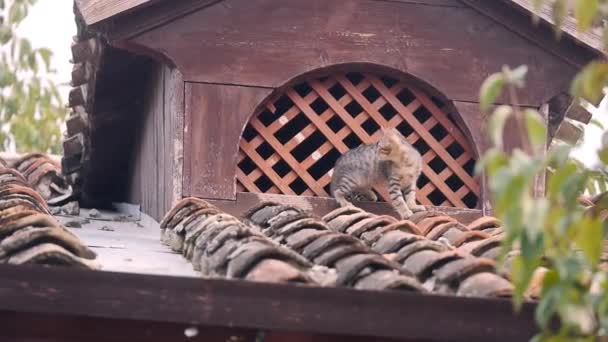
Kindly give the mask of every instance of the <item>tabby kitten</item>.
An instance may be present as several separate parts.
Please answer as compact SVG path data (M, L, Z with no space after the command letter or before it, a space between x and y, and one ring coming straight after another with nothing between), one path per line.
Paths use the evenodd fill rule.
M424 206L415 203L416 182L422 172L422 158L419 152L410 144L406 140L396 128L383 129L383 136L375 143L360 146L347 152L337 160L333 172L330 189L332 194L341 206L352 205L351 200L365 199L376 202L377 197L371 187L381 182L387 184L392 204L402 218L407 218L415 212L426 210Z

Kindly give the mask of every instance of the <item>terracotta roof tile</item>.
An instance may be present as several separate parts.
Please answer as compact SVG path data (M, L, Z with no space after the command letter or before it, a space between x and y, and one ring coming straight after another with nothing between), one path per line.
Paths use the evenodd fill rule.
M268 237L291 248L314 263L337 268L338 275L338 285L343 284L353 285L352 280L362 281L363 278L352 277L340 265L358 265L350 270L357 272L372 264L377 273L387 266L398 264L403 274L412 275L429 290L439 293L469 295L505 296L511 294L512 286L507 279L495 272L495 260L481 258L451 246L450 242L457 242L462 246L486 238L491 240L490 234L477 231L473 232L456 220L437 212L427 212L418 214L409 220L399 221L391 217L379 216L354 207L339 208L319 219L301 209L282 205L278 203L267 202L262 203L245 214L245 220L256 226ZM331 230L336 234L320 233L314 235L313 230ZM289 241L292 236L299 236L297 246ZM358 256L362 253L378 253L374 257ZM379 262L380 255L390 263ZM434 240L448 240L447 245ZM322 251L326 245L334 248ZM484 228L496 228L488 224Z
M204 275L260 281L281 282L297 282L327 286L343 286L361 289L423 291L421 284L400 270L398 265L374 252L358 239L332 231L323 220L309 215L296 208L272 204L263 203L246 213L248 220L242 221L221 211L203 200L192 198L185 198L173 207L161 222L161 240L175 250L180 252Z
M165 216L161 222L161 241L176 251L181 252L203 276L235 278L266 282L293 282L313 284L312 274L307 273L313 266L307 260L289 250L278 245L258 232L231 216L222 212L205 201L194 198L185 198L174 206Z
M493 236L488 231L501 231L499 220L489 217L481 218L466 226L451 217L432 211L417 213L408 220L399 221L393 220L379 220L380 216L352 207L350 208L341 208L327 214L324 219L328 221L328 226L337 231L344 232L358 238L375 251L400 264L403 271L413 274L429 289L435 292L458 294L485 293L498 296L508 295L513 287L505 277L496 273L495 261L481 256L492 256L497 259L502 235ZM378 222L361 233L359 228L370 222ZM488 275L467 280L479 273L488 273ZM490 287L484 291L477 288L480 286ZM476 284L476 278L484 285ZM462 292L459 286L467 286ZM469 227L477 229L472 231Z
M65 178L62 174L62 171L60 163L46 154L36 153L31 153L20 157L10 163L8 166L15 169L23 175L27 183L37 191L48 203L52 205L71 195L71 190Z
M87 268L98 268L94 261L96 254L82 243L77 237L58 223L50 214L45 198L28 185L25 177L19 171L0 166L0 262L15 264L37 264L60 265ZM30 161L30 170L44 164L44 162L33 168L35 161Z

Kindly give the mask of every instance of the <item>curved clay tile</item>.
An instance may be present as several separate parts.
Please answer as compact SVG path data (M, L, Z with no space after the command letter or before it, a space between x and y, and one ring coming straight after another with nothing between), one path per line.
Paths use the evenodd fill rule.
M473 231L455 219L435 211L427 211L414 214L407 220L392 222L388 220L379 220L380 216L357 209L357 210L348 207L336 209L325 216L328 220L328 226L334 231L345 232L361 241L386 258L401 265L402 272L413 275L429 290L443 293L469 295L473 292L465 286L475 289L482 281L468 279L480 273L488 274L479 279L489 282L491 289L486 292L487 295L509 295L513 288L507 279L495 272L495 261L478 257L492 255L495 247L499 248L502 235L498 220L491 218L486 218L475 221L472 227L480 230ZM493 235L484 230L494 230L499 235ZM458 292L465 284L464 291ZM369 228L371 221L376 223Z
M437 225L425 235L429 239L437 241L441 237L447 238L451 243L456 240L464 233L468 232L467 228L463 225L456 221L448 222Z
M513 290L512 284L507 280L501 277L496 277L495 273L485 272L475 274L463 280L457 290L456 294L461 296L476 297L484 297L488 296L495 297L507 297L511 295Z
M365 232L376 230L377 228L386 226L397 222L397 220L391 216L384 215L382 216L377 216L366 218L354 224L347 228L346 233L357 238L360 238L362 234L367 233Z
M399 230L393 230L381 235L381 236L376 242L371 245L372 249L377 252L383 254L396 253L403 247L416 241L423 240L424 237L417 235L410 234Z
M99 267L94 261L96 254L82 243L76 236L62 226L49 214L46 199L25 182L25 178L18 171L0 167L0 262L19 264L33 264L60 265L95 269ZM33 163L37 156L19 161Z
M306 274L312 266L308 261L287 248L281 247L234 217L222 212L214 206L203 200L195 198L185 198L176 204L164 217L161 223L161 241L182 254L187 259L192 263L194 269L201 272L203 276L234 278L265 282L294 282L311 284L315 282Z
M47 155L39 153L32 153L21 157L15 161L10 166L21 173L27 181L27 183L35 189L45 200L51 202L53 199L70 194L71 190L65 178L62 173L61 166L58 162Z
M418 228L415 224L408 220L404 220L389 224L383 227L375 227L376 229L364 233L360 237L367 245L371 245L375 243L385 234L391 231L397 230L416 235L422 236Z
M322 219L323 221L328 222L332 221L333 220L339 216L345 215L349 215L357 213L363 212L363 210L357 207L353 206L346 206L344 207L340 207L336 209L325 215Z
M442 215L438 216L429 217L422 219L417 222L417 226L418 226L422 234L426 236L430 232L436 227L443 224L450 223L454 224L458 221L448 216Z
M440 212L431 210L426 210L428 211L422 211L415 213L407 219L409 220L416 224L418 224L421 220L433 217L440 216L444 216L444 214Z
M501 227L501 223L497 218L490 216L483 216L471 222L468 226L467 226L469 230L474 230L483 231L487 229L493 229Z
M455 240L450 242L452 245L457 248L461 246L466 243L483 240L491 237L491 235L487 233L479 231L467 231L462 234Z
M360 210L341 210L329 217L335 225L333 230L323 220L298 208L284 206L277 203L261 203L256 207L258 211L250 210L245 215L246 220L257 227L262 233L285 246L317 265L332 268L337 275L333 285L379 290L386 289L393 289L423 291L421 284L407 274L401 271L398 265L374 252L359 240L352 236L337 232L343 222L356 224L354 233L361 233L369 229L374 229L378 225L390 224L395 222L394 218L377 217L373 220L365 220L371 217L367 212L365 216L357 215Z
M6 260L7 263L20 265L25 264L56 265L93 269L97 267L96 264L87 259L78 257L71 253L67 250L60 246L52 243L42 243L23 250L9 256Z
M62 229L57 229L57 226L47 227L37 227L29 226L19 230L11 235L0 241L0 260L6 256L27 248L27 247L44 242L49 242L62 247L76 256L88 259L94 259L97 255L91 250L82 244L78 238Z
M327 222L328 227L335 231L343 233L349 228L353 225L362 220L375 217L374 215L366 212L356 212L356 213L341 215L336 217L332 220Z

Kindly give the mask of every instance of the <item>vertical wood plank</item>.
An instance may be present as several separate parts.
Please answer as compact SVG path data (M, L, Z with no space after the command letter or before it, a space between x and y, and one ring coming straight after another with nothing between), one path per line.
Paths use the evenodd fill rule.
M185 110L187 123L185 133L185 155L184 164L188 177L184 177L184 191L188 191L187 195L192 195L206 198L227 199L236 199L236 164L239 140L245 125L257 106L271 93L270 89L260 88L202 84L186 82Z
M165 90L165 114L172 130L167 143L169 152L171 171L169 181L170 187L165 209L166 212L181 198L182 194L183 161L184 155L184 84L182 76L178 69L174 68L169 70L169 74L166 79Z

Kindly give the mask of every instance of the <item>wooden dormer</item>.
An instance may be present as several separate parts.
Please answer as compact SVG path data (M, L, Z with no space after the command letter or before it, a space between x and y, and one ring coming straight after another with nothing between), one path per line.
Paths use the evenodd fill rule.
M551 133L559 135L561 123L576 120L586 123L591 117L571 110L571 99L566 95L569 83L581 66L603 53L586 40L581 42L568 35L558 42L548 25L533 26L524 1L423 0L419 1L345 0L337 1L255 0L110 1L78 0L76 8L80 31L74 46L76 83L70 99L74 113L68 123L64 168L80 191L83 202L126 201L142 204L142 210L158 219L179 199L190 195L206 199L235 214L266 198L298 204L323 214L337 206L327 194L334 161L348 149L376 139L382 126L395 126L422 152L426 164L419 184L418 202L472 218L490 209L484 178L473 175L474 162L489 148L484 133L486 114L479 111L478 94L482 80L505 65L530 67L526 88L519 96L520 105L544 110ZM365 208L383 213L393 213L387 203L363 203ZM506 146L519 146L518 134L506 134Z

